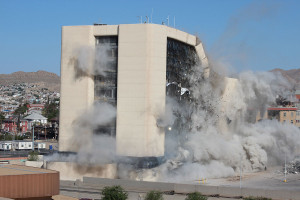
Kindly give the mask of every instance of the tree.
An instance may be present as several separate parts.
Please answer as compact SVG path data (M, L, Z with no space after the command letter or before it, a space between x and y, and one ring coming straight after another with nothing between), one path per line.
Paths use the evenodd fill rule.
M15 115L24 115L24 114L28 109L27 105L29 105L27 103L21 106L21 104L14 112Z
M39 156L38 152L34 151L32 151L29 153L28 160L29 161L38 161L38 154Z
M123 188L120 186L113 186L109 187L105 187L102 191L101 193L102 195L102 200L126 200L128 196L127 192L125 192Z
M46 104L43 110L42 109L42 114L49 120L58 116L59 112L59 110L56 104L52 102L53 103Z
M159 191L151 191L147 193L145 199L146 200L163 200L163 196L161 192Z
M5 118L4 113L0 112L0 125L2 125L2 123Z
M17 121L17 129L19 133L20 130L20 121L21 115L24 115L25 111L26 113L28 109L27 105L29 104L25 103L27 104L23 104L22 106L20 105L14 112L14 114L18 116Z
M198 192L196 192L188 194L186 198L184 199L187 200L207 200L208 198L207 197L202 195L202 194Z

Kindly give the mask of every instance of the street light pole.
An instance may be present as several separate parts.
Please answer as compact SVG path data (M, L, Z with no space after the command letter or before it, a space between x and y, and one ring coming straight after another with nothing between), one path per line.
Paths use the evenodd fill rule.
M284 182L287 182L286 177L286 172L287 174L286 167L286 152L285 155L285 168L284 175L285 177Z
M34 125L33 123L33 128L32 141L32 151L34 151Z
M240 188L242 188L242 157L240 160Z

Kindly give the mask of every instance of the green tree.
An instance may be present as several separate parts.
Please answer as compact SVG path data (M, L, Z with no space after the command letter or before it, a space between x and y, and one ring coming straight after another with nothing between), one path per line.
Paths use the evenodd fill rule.
M42 111L42 114L49 120L58 116L59 112L59 110L56 104L54 103L49 103L48 105L47 103Z
M0 125L2 125L2 123L5 118L4 113L0 112Z
M28 159L26 160L31 161L38 161L38 154L39 156L38 152L34 151L31 151L29 154Z
M158 191L149 191L146 195L145 200L163 200L163 197L162 192Z
M105 187L102 191L101 193L102 195L102 200L126 200L128 197L128 195L121 186L113 186L109 187Z
M24 115L24 114L28 109L27 104L28 106L27 102L26 104L20 105L14 112L15 115Z
M10 141L13 140L13 136L12 135L8 133L5 133L0 135L0 140Z
M202 195L202 194L198 192L196 192L188 194L186 198L184 199L187 200L207 200L208 198L207 197Z

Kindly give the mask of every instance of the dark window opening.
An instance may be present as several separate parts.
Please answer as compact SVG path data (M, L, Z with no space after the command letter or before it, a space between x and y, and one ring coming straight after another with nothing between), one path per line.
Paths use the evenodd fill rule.
M117 82L118 50L118 36L100 36L96 38L96 56L100 56L96 61L96 66L101 66L101 74L94 76L94 100L100 102L107 102L117 107ZM116 117L110 123L103 125L99 125L94 131L95 134L100 134L109 135L115 137L116 133Z

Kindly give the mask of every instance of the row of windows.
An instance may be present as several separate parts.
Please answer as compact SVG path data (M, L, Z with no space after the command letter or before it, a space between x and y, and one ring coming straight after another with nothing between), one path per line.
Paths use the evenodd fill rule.
M287 116L287 112L284 112L283 115L285 118ZM291 112L291 117L295 116L294 115L294 112ZM300 112L297 112L296 115L299 116L300 116Z

